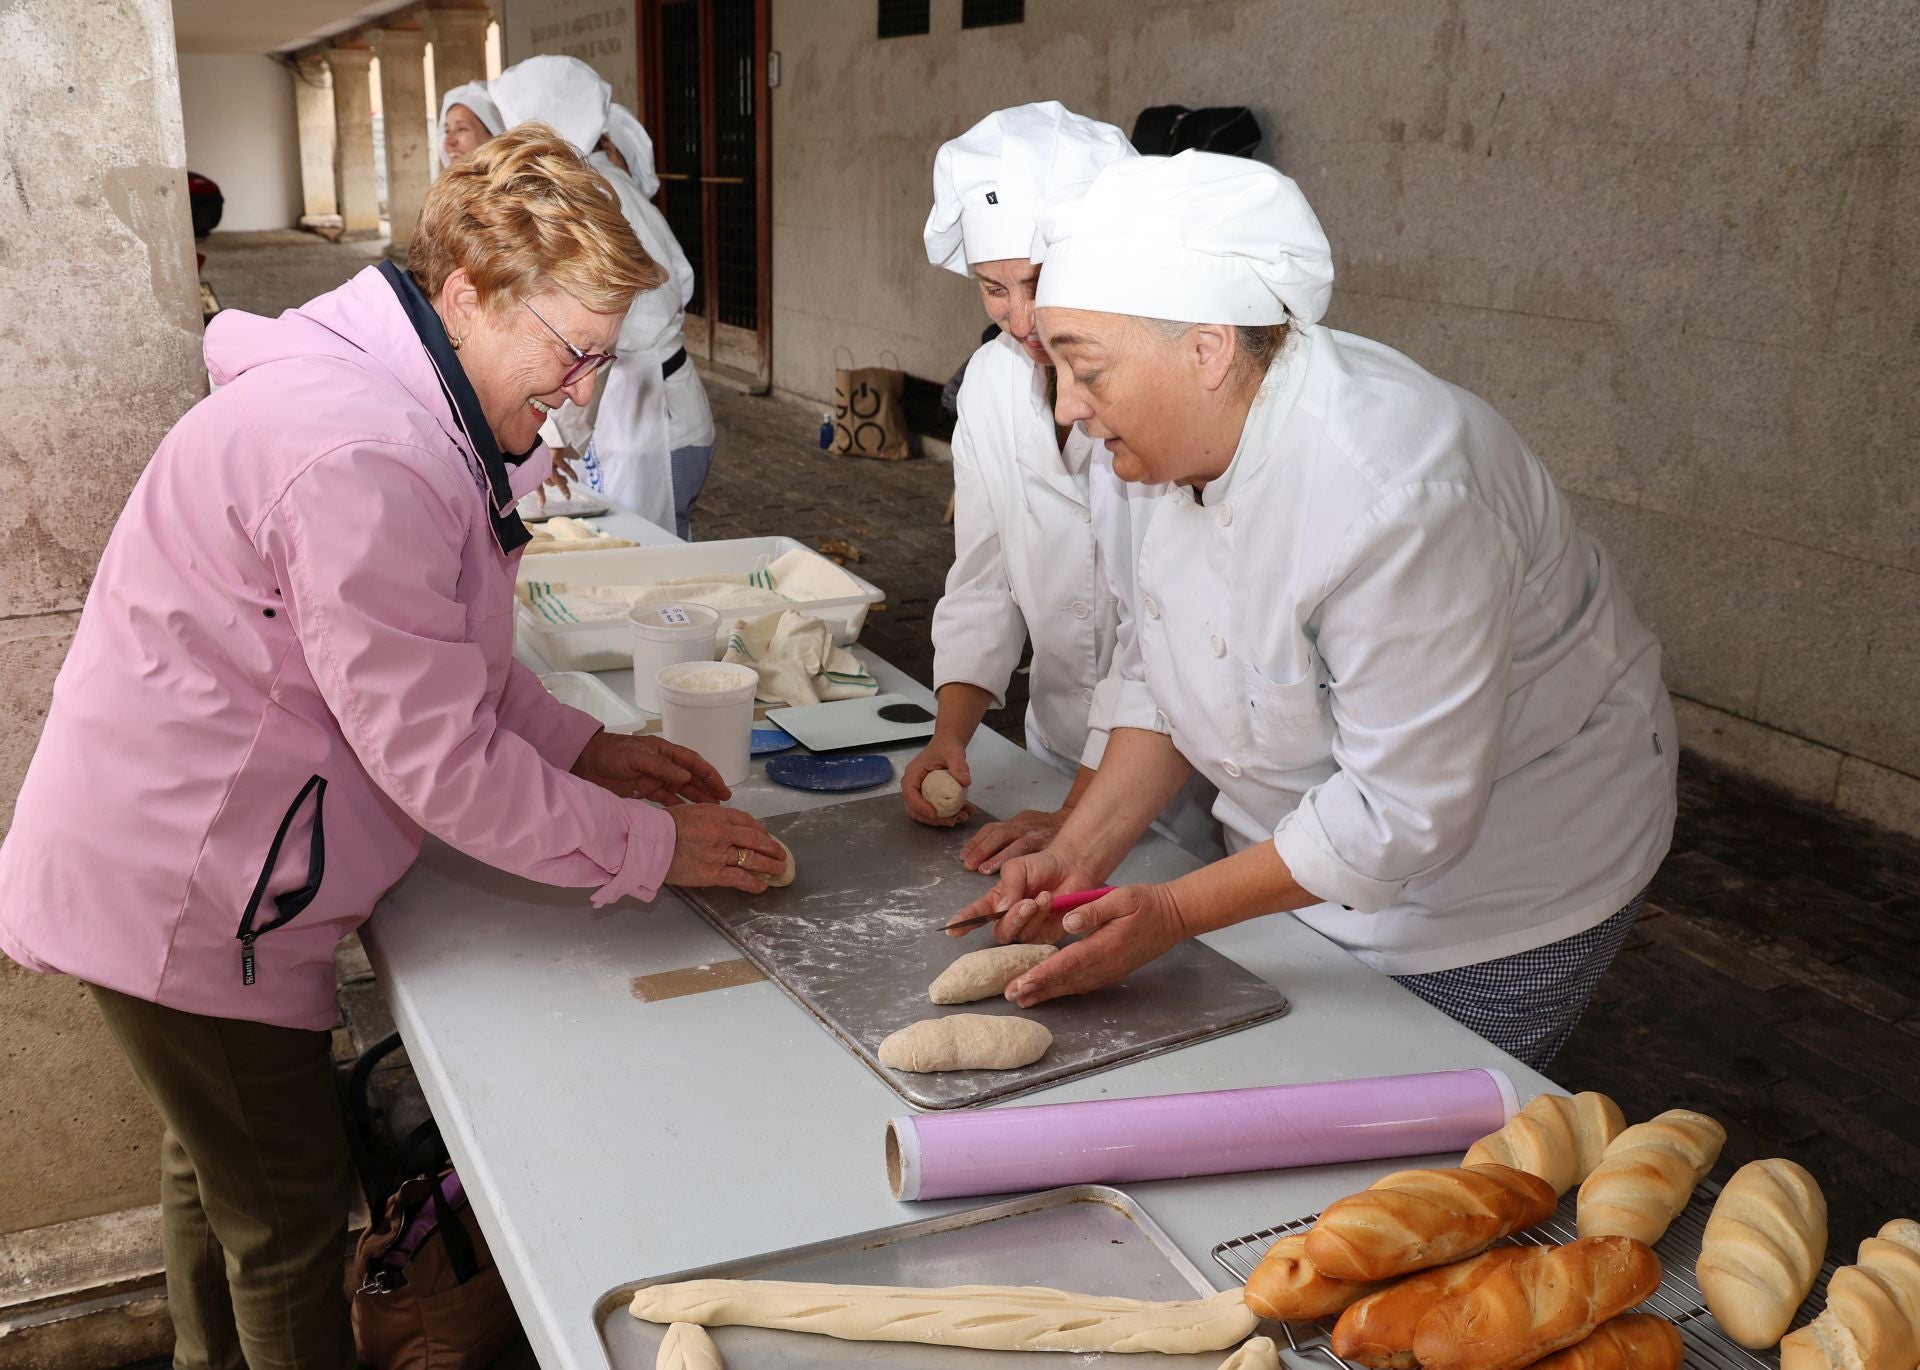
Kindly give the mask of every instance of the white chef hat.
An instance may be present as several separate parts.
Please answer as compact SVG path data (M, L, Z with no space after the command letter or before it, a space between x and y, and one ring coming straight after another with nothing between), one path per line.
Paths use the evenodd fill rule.
M576 58L558 55L541 55L524 59L491 81L489 89L507 128L534 121L545 122L584 156L594 149L605 130L612 89L588 64Z
M498 108L488 92L485 82L475 81L451 88L444 93L441 101L439 135L444 138L446 117L455 104L465 106L490 134L497 135L505 131L505 126Z
M655 167L653 145L649 134L635 114L623 105L614 102L608 109L607 135L628 165L628 172L645 198L651 199L659 191L659 180Z
M1142 157L1106 166L1082 195L1055 195L1040 207L1033 260L1044 262L1035 303L1195 323L1252 325L1318 321L1329 304L1334 276L1330 244L1297 183L1269 166L1248 159L1187 150L1173 157Z
M1119 128L1073 114L1055 100L1004 109L987 116L961 136L942 145L934 161L934 204L923 234L930 262L967 275L970 263L1028 257L1033 244L1035 208L1044 195L1088 183L1106 164L1138 156Z

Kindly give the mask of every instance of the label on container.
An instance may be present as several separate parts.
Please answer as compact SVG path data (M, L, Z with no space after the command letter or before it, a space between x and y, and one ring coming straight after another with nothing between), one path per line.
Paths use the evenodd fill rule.
M665 605L656 609L656 616L663 625L676 626L683 626L691 623L690 617L681 605Z

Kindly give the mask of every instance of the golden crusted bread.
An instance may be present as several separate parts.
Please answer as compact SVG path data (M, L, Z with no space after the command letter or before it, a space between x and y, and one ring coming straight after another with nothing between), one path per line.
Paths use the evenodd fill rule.
M1714 1119L1692 1111L1675 1109L1627 1129L1617 1136L1579 1190L1577 1216L1579 1236L1623 1235L1653 1245L1687 1204L1694 1188L1713 1166L1725 1141L1725 1131Z
M1423 1370L1517 1370L1588 1337L1599 1325L1639 1304L1659 1287L1661 1266L1649 1247L1630 1238L1602 1235L1559 1246L1527 1248L1522 1257L1499 1268L1465 1294L1442 1301L1423 1317L1415 1330L1414 1353Z
M1305 1252L1321 1273L1336 1279L1375 1281L1463 1259L1486 1249L1500 1238L1545 1220L1554 1210L1557 1198L1546 1181L1504 1165L1478 1165L1464 1168L1407 1170L1389 1175L1370 1188L1329 1205L1306 1237Z
M1912 1370L1920 1361L1920 1224L1908 1218L1886 1223L1877 1236L1861 1242L1856 1263L1837 1270L1828 1283L1826 1308L1813 1322L1787 1335L1780 1345L1781 1370Z
M1598 1163L1607 1146L1627 1126L1621 1110L1609 1097L1595 1092L1585 1092L1572 1097L1549 1094L1536 1096L1498 1131L1476 1142L1466 1153L1463 1165L1490 1163L1506 1165L1544 1179L1561 1195L1586 1178Z
M1744 1347L1758 1351L1776 1346L1791 1324L1794 1313L1810 1292L1825 1256L1827 1241L1827 1205L1815 1177L1793 1161L1779 1158L1754 1161L1737 1170L1718 1199L1706 1226L1695 1274L1709 1310L1727 1335Z
M1331 1348L1336 1356L1376 1370L1415 1370L1413 1342L1416 1327L1427 1312L1443 1300L1467 1292L1501 1266L1523 1255L1524 1247L1499 1247L1467 1260L1412 1275L1358 1301L1342 1313L1332 1333Z
M1262 1318L1285 1322L1313 1321L1334 1315L1380 1288L1380 1284L1333 1279L1319 1272L1305 1253L1305 1233L1297 1233L1283 1237L1269 1248L1247 1282L1244 1295L1247 1306Z
M1680 1370L1684 1359L1684 1343L1676 1326L1665 1318L1648 1314L1627 1314L1609 1320L1580 1342L1535 1363L1534 1370Z

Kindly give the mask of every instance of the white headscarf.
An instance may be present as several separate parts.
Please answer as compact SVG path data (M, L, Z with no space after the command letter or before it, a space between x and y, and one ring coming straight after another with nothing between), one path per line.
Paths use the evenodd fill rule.
M1247 159L1188 150L1170 158L1144 157L1108 165L1082 194L1055 196L1040 208L1033 260L1045 262L1036 294L1036 305L1076 308L1185 322L1248 325L1317 322L1330 302L1334 273L1329 243L1305 197L1294 181L1267 165Z
M635 114L625 106L614 102L609 108L606 135L627 163L628 172L645 198L652 199L659 191L659 178L655 167L653 145L649 134Z
M556 55L542 55L528 58L503 72L488 87L507 128L534 121L547 123L583 156L593 152L605 130L612 89L590 66L576 58Z
M465 106L489 133L496 136L506 130L499 110L488 92L486 83L476 81L454 87L443 93L440 109L440 122L436 132L438 141L444 141L446 117L455 104Z
M1029 257L1034 238L1035 212L1043 197L1089 183L1105 165L1138 156L1120 129L1072 113L1055 100L998 110L940 148L934 162L934 204L923 234L930 262L964 275L975 262Z

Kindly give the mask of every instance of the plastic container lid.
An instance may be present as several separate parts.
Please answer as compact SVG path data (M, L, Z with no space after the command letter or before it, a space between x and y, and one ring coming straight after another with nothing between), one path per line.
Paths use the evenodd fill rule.
M697 603L640 605L629 612L628 619L635 636L652 641L669 642L698 638L715 639L718 633L719 615L713 608Z

